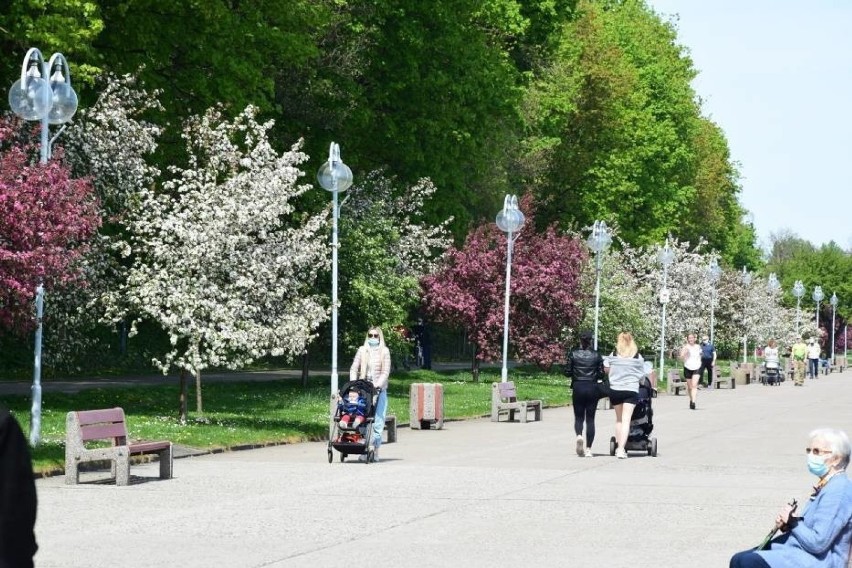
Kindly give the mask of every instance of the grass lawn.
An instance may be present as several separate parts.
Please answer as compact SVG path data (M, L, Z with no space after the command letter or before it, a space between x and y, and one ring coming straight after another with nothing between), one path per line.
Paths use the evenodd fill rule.
M241 446L323 440L327 438L329 419L329 383L327 378L316 378L304 389L298 380L291 379L269 382L212 383L203 387L204 421L192 411L186 424L178 422L178 381L160 386L98 388L71 394L45 393L42 414L42 442L33 451L33 465L36 472L56 472L64 468L65 415L70 411L122 406L127 417L128 431L133 438L153 440L169 440L176 444L203 450L214 450ZM390 380L388 413L396 414L400 423L407 423L410 386L414 382L440 383L444 385L444 419L461 419L484 416L490 414L491 384L500 380L500 369L482 369L479 383L474 383L468 371L416 371L395 373ZM510 379L516 382L521 399L542 399L545 406L561 406L571 402L568 380L557 371L547 373L531 368L511 369ZM21 424L25 433L29 431L30 396L9 396L4 400ZM191 412L195 407L195 392L191 385L189 398ZM347 377L341 375L341 386Z

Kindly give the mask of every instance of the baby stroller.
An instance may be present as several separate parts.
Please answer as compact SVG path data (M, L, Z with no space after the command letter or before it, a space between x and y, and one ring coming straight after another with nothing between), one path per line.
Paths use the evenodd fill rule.
M329 464L333 462L333 449L340 453L340 461L342 462L350 455L367 455L366 463L373 463L375 450L372 440L372 426L374 418L376 401L376 393L372 383L365 380L356 380L345 383L339 392L340 400L331 416L330 435L327 452ZM357 392L365 401L364 420L355 428L351 423L343 428L340 423L344 410L343 402L350 391Z
M780 370L777 365L772 367L764 365L764 385L775 386L780 385L784 378L780 375Z
M640 381L638 393L638 401L633 410L628 437L624 450L628 451L645 452L650 456L657 457L657 439L650 437L653 427L653 416L652 399L657 397L657 391L652 386L648 377L644 376ZM614 456L617 448L616 438L612 436L610 442L610 455Z

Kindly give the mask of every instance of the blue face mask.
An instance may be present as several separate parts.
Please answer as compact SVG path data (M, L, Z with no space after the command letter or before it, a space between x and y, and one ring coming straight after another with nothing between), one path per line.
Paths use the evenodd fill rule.
M372 347L375 347L379 345L379 339L375 338L369 338L368 341L368 345Z
M811 454L808 454L808 468L809 472L821 478L829 472L829 467L825 462L825 458Z

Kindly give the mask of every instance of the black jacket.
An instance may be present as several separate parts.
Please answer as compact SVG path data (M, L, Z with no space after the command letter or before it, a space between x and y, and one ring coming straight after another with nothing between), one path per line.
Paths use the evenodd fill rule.
M27 442L17 422L5 408L0 408L0 568L20 568L33 566L33 558L37 549L34 532L37 502L32 466Z
M567 362L564 371L566 376L570 377L575 381L588 381L595 382L604 376L603 359L599 353L590 349L580 349L578 348L568 353Z

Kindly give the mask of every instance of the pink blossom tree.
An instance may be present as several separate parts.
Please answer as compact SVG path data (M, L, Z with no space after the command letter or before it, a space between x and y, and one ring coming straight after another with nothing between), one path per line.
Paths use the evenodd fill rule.
M514 347L519 358L545 368L564 360L569 330L577 324L582 314L581 303L588 298L581 290L582 267L587 258L585 247L577 238L559 234L552 226L539 234L535 231L532 200L524 199L521 207L528 219L514 245L510 303L510 348ZM450 248L445 255L443 264L435 273L422 279L424 309L433 320L463 329L475 347L471 370L478 381L479 362L497 360L502 355L503 321L507 245L506 235L500 232L494 223L486 223L470 232L462 249Z
M0 327L22 334L34 327L32 303L37 285L41 282L48 290L71 285L83 285L82 268L78 262L86 250L88 241L100 225L98 202L89 179L73 179L68 169L62 162L62 153L59 149L47 164L38 164L38 148L22 130L27 127L15 118L0 117Z

